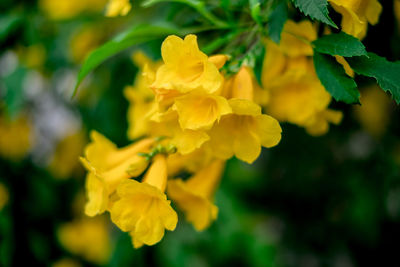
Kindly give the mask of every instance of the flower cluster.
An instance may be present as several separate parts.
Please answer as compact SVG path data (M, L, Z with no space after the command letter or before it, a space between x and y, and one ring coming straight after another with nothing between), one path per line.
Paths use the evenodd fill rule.
M172 207L167 195L185 215L187 220L199 231L208 227L217 217L218 209L213 202L213 196L221 178L226 160L234 156L243 161L253 163L261 153L261 147L272 147L278 144L281 138L281 128L277 120L263 113L260 105L256 103L255 98L263 93L256 83L250 68L245 66L234 76L225 77L220 70L224 65L228 57L224 55L216 55L209 57L198 49L196 36L189 35L182 39L176 36L167 37L161 48L163 62L153 62L142 54L135 54L134 59L140 67L141 71L133 87L126 87L125 94L131 104L128 114L130 125L128 136L135 141L126 147L118 148L104 136L94 131L91 135L92 142L86 147L85 157L81 159L88 172L86 186L88 200L85 211L87 215L92 216L108 211L113 222L122 230L130 233L134 247L155 244L161 240L166 230L174 230L178 220L177 214ZM176 178L183 172L191 174L188 179Z
M266 55L264 60L262 78L263 86L270 94L270 100L266 106L269 113L280 121L292 123L305 128L310 135L321 135L326 133L329 128L329 123L338 124L341 120L343 113L327 108L331 101L331 96L320 82L315 71L312 58L313 52L310 42L317 39L317 34L316 29L310 21L304 21L297 23L289 20L285 25L283 31L280 44L278 45L268 39L266 42ZM337 57L338 62L344 65L350 75L352 71L342 57Z

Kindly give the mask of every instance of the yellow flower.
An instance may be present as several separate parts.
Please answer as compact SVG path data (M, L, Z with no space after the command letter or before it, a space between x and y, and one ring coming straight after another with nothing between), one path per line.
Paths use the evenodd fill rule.
M234 155L241 160L250 163L257 159L261 151L261 146L268 147L272 147L278 144L281 138L281 128L277 120L267 115L262 114L260 106L250 101L242 99L230 99L229 103L232 109L233 113L222 117L219 123L216 123L209 133L210 137L209 145L216 156L224 159L228 159Z
M173 109L177 111L180 125L182 129L189 129L194 130L203 129L207 129L211 128L215 121L219 121L222 116L231 113L232 111L227 101L224 97L207 94L200 92L192 92L182 96L175 99Z
M153 124L152 132L154 136L162 136L167 137L171 145L176 147L178 153L183 155L191 153L202 146L209 138L208 134L203 130L182 129L178 121L178 113L174 110L171 109L164 113L156 113L151 119L158 123Z
M0 118L0 156L9 159L13 161L17 161L23 159L27 155L31 148L33 142L31 134L31 125L26 116L20 116L14 120L10 120L3 115Z
M317 136L323 135L327 133L329 129L329 123L334 123L332 124L338 125L341 121L343 116L342 112L333 110L326 109L316 114L313 119L308 122L305 126L307 131L310 135Z
M267 107L268 113L280 121L285 121L303 126L308 123L310 119L317 113L325 109L331 101L331 97L329 94L321 84L317 77L313 75L304 75L298 78L293 74L287 74L276 81L276 85L274 84L268 88L271 96L270 101Z
M0 211L2 210L4 206L8 203L9 198L9 194L7 189L1 182L0 185Z
M54 152L53 156L49 165L49 169L54 177L63 179L69 177L74 174L78 173L82 170L78 159L84 146L87 142L83 132L79 131L79 132L74 133L67 136L58 143Z
M56 0L58 1L50 0L40 0L39 5L40 9L48 16L52 19L56 20L60 20L69 19L79 15L85 12L99 12L103 9L105 5L107 0Z
M202 148L195 150L191 153L183 155L179 153L170 154L167 158L168 174L171 178L182 172L186 172L193 173L198 171L202 169L210 163L214 159L212 151L203 146Z
M116 189L121 182L129 178L138 176L144 171L147 166L147 162L145 158L137 154L140 152L148 152L150 148L154 143L154 139L143 139L124 148L119 149L107 139L99 133L92 131L91 136L92 142L85 148L85 158L80 158L83 164L89 172L87 176L86 185L86 189L88 197L88 201L85 208L86 215L90 216L94 216L103 212L109 207L109 197Z
M164 41L162 45L161 51L164 64L157 70L155 83L151 84L153 88L160 88L168 90L177 90L183 93L189 92L198 89L200 89L207 93L212 93L217 91L222 85L223 78L215 64L208 59L207 55L200 51L197 44L197 37L194 35L187 35L184 40L176 36L168 36Z
M342 15L342 31L343 31L360 39L363 39L366 35L368 24L374 25L378 22L379 18L382 8L381 4L376 0L329 0L330 3L335 10Z
M83 61L88 54L99 45L101 44L104 34L103 30L100 30L99 25L88 25L81 28L75 33L73 35L70 41L69 48L69 53L71 58L75 63L79 63Z
M311 22L307 20L296 23L296 22L289 20L285 23L282 33L279 48L283 53L291 57L295 57L304 55L309 56L313 55L313 50L309 43L317 38L317 33L316 29Z
M194 226L196 230L201 231L208 227L217 217L218 209L213 203L213 197L222 175L224 165L224 161L219 160L215 160L208 166L207 166L198 172L186 181L182 181L181 179L170 180L168 183L168 194L173 201L185 212L187 221L191 222Z
M58 231L58 239L63 247L72 253L82 257L86 260L98 264L104 264L108 262L111 254L111 245L109 234L108 225L102 217L96 218L86 218L80 219L61 225Z
M328 122L338 124L341 120L342 116L341 112L330 110L327 109L331 99L330 95L321 84L317 76L311 59L305 56L293 57L286 56L275 43L267 40L267 53L264 60L262 79L263 84L270 94L270 98L266 108L269 114L282 122L290 122L306 128L307 132L312 135L321 135L327 132L329 128ZM349 75L353 74L351 69L343 58L337 57L338 62L342 64Z
M167 166L166 159L164 155L159 154L154 157L153 162L141 183L137 181L128 179L122 182L117 189L117 195L119 198L113 205L110 211L112 220L122 231L129 232L132 238L132 242L135 248L141 247L144 244L149 245L153 245L159 242L164 235L165 229L170 230L174 230L178 221L176 212L171 208L170 203L164 193L167 181Z
M129 126L128 131L128 138L135 139L150 133L151 132L152 124L149 118L155 108L154 97L154 93L149 87L155 78L155 72L160 64L158 62L154 62L141 52L136 52L133 56L133 60L139 68L139 72L137 75L135 82L133 86L127 86L124 91L124 95L128 100L130 105L129 105L127 117Z
M377 86L374 85L365 89L361 91L361 106L356 106L352 109L356 118L364 129L374 137L379 137L383 135L386 131L388 125L390 121L391 104L392 104L390 97L381 89Z
M108 17L124 16L128 14L132 7L129 0L109 0L109 2L107 6L106 13L105 15Z
M267 104L269 97L268 91L261 88L255 78L253 71L247 66L243 66L234 76L229 79L225 81L221 94L228 99L232 98L245 99L252 101L258 104L263 105Z

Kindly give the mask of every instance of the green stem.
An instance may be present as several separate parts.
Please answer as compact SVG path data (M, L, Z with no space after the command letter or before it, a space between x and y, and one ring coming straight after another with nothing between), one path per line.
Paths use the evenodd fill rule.
M205 6L204 2L201 2L199 1L195 3L183 1L179 1L181 2L185 2L195 9L205 18L211 22L211 23L220 28L225 28L229 27L229 24L219 19L210 12L209 12Z
M203 48L202 51L208 55L212 53L224 45L243 32L243 30L236 30L238 31L231 32L229 33L225 36L217 39L212 42Z

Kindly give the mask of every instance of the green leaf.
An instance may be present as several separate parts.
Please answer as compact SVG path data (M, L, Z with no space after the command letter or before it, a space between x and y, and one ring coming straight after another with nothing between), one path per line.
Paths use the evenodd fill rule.
M275 8L270 15L268 22L268 26L269 34L270 38L275 42L279 44L281 36L281 35L284 25L288 18L287 2L284 0L279 3Z
M357 74L361 75L375 78L380 86L385 92L389 91L398 105L400 102L400 61L395 62L391 62L384 58L377 55L373 53L368 53L368 57L364 56L348 58L347 60L351 67Z
M320 53L332 55L337 55L347 57L367 55L367 50L366 52L365 47L360 40L352 36L342 32L341 33L326 35L312 42L314 49Z
M262 25L262 18L260 13L261 13L260 5L260 1L258 0L249 0L249 8L250 6L251 15L255 22L257 22L257 24Z
M353 79L348 76L345 72L344 68L336 61L334 57L318 53L317 51L314 51L314 63L317 74L321 82L329 93L333 96L336 101L342 101L349 104L359 103L360 94L358 90L357 91L357 86Z
M327 7L328 3L327 0L292 0L295 6L302 12L306 15L313 19L318 20L322 22L335 28L338 28L334 22L331 19L328 14L329 13Z
M135 25L127 31L117 36L117 37L91 52L85 60L82 66L78 75L77 81L73 95L75 95L78 88L81 83L86 76L95 68L107 59L116 54L134 45L135 45L153 40L172 34L177 34L179 30L175 27L170 25L164 25L160 26L154 25Z
M23 106L24 101L23 88L23 82L25 78L26 72L25 68L18 68L8 76L4 77L3 80L6 90L5 100L7 112L11 118L15 118Z
M229 26L226 22L222 21L207 9L206 6L205 1L195 0L146 0L148 1L144 1L141 5L144 7L149 7L155 4L160 3L169 2L173 2L185 4L193 8L194 9L206 19L214 25L221 28L228 28Z
M2 42L11 32L15 30L22 21L22 20L21 16L17 15L9 14L10 15L2 16L0 19L0 42Z

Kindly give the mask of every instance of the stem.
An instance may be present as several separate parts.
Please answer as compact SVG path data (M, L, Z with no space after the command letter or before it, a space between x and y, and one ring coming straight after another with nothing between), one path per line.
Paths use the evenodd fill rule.
M206 54L210 54L212 53L221 47L226 43L227 43L237 36L243 32L243 30L240 30L232 32L229 33L225 36L221 38L219 38L215 40L203 48L202 51Z
M204 2L199 2L201 1L194 3L188 2L190 6L191 6L199 12L202 16L208 20L213 24L218 27L223 28L229 27L229 24L219 19L206 9Z

